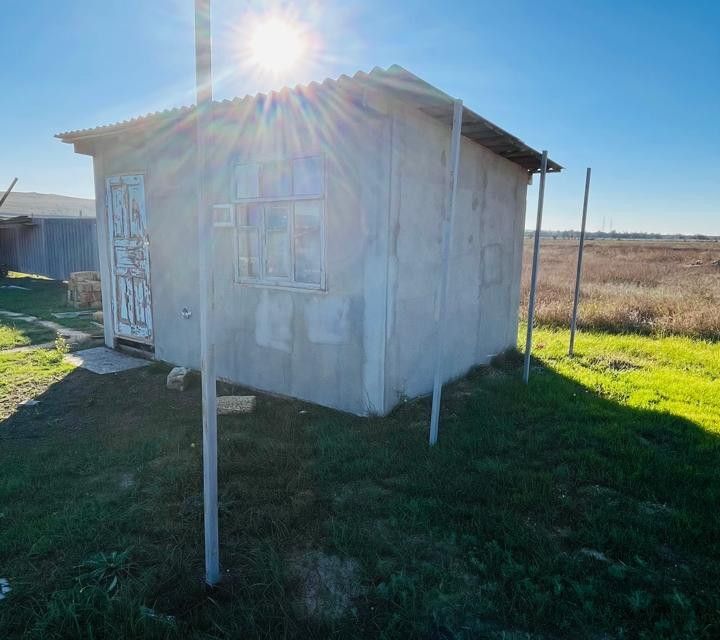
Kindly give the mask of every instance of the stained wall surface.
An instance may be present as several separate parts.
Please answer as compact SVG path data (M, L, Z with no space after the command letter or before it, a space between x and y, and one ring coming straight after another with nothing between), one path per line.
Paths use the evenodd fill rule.
M290 101L280 113L261 111L249 113L243 106L227 105L218 111L213 127L207 180L210 201L216 205L233 202L233 168L237 163L270 161L319 154L325 159L325 254L326 288L320 291L239 283L237 276L236 235L233 227L214 228L214 335L218 376L250 387L295 397L360 414L380 412L383 404L384 304L387 233L378 225L386 221L389 176L384 158L389 156L387 117L340 91L328 91L321 103L325 112L311 105ZM124 173L144 173L148 215L155 356L159 359L195 368L200 368L195 165L192 128L170 129L151 135L107 143L96 152L96 180Z
M233 168L236 164L321 154L326 166L325 221L326 290L316 291L239 283L236 274L236 237L234 227L214 228L214 330L218 376L255 388L295 397L360 414L385 413L405 397L418 396L431 390L435 332L435 299L440 273L440 254L450 136L449 128L411 108L376 95L352 95L330 89L313 104L289 98L282 111L229 103L216 111L210 143L208 185L212 204L232 203ZM463 139L450 272L444 378L455 377L515 343L527 176L520 168L472 142ZM125 135L96 144L94 155L104 299L109 296L107 264L108 242L104 206L104 180L109 176L127 173L145 173L150 250L150 273L156 358L181 365L200 368L196 196L193 128L185 123L166 127L147 135ZM106 327L106 342L112 346L113 337Z
M443 379L448 380L462 375L475 365L488 363L492 356L516 344L521 263L528 175L523 169L463 137L461 147L459 176L450 259L446 320L443 325ZM392 137L393 169L391 188L387 356L386 375L386 411L401 399L429 393L432 388L437 330L436 305L440 282L443 220L446 214L447 166L450 149L450 129L418 111L405 107L396 113Z

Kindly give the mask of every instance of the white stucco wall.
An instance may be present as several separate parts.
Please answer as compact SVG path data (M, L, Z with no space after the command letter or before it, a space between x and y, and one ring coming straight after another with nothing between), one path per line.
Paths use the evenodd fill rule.
M450 261L447 320L445 324L444 380L458 377L475 365L487 363L492 356L516 344L517 318L527 183L527 173L518 166L463 138L461 148L459 178ZM436 332L435 307L441 271L442 215L446 205L447 166L450 143L450 129L412 108L402 107L395 113L393 135L393 170L391 189L387 356L386 361L386 411L403 398L426 394L432 389Z
M215 228L215 292L214 327L218 376L258 389L300 398L360 414L380 412L384 403L384 313L384 286L387 234L381 226L386 220L389 177L386 158L389 153L387 118L362 104L361 98L327 90L322 106L330 111L323 113L306 105L284 109L279 116L230 108L215 128L217 134L210 155L209 194L213 204L229 203L232 199L232 171L234 163L323 154L326 168L326 291L316 291L237 283L235 275L235 234L232 228ZM145 141L134 137L131 144L106 143L97 151L98 179L119 173L144 172L150 239L150 259L155 355L159 360L199 368L199 317L197 287L197 231L192 128L151 136ZM189 319L182 316L183 307L192 311Z
M234 230L215 228L215 337L218 376L255 388L295 397L360 414L388 412L400 399L426 393L431 389L435 331L434 304L440 273L441 213L445 205L446 171L450 130L411 107L391 102L376 94L352 94L330 88L313 104L294 101L280 113L231 106L215 125L210 157L209 194L215 205L232 201L232 168L236 162L267 160L322 153L326 163L326 291L293 290L236 283ZM446 379L455 377L515 343L527 179L525 171L472 142L463 139L452 251L446 332ZM104 218L104 178L123 173L144 173L148 216L155 355L159 360L199 368L197 233L193 129L186 123L143 136L129 135L95 143L97 213ZM99 223L100 242L108 244L106 223ZM190 309L191 317L183 318L182 309Z

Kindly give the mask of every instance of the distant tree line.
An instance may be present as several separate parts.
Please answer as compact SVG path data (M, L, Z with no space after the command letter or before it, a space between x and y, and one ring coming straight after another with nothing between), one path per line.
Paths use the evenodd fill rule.
M599 231L586 231L586 239L609 239L632 240L664 240L687 241L720 241L720 236L707 235L703 234L668 234L641 232L625 232L611 231L607 232ZM550 237L554 239L578 239L581 232L574 230L543 230L540 237ZM525 237L534 237L534 230L525 230Z

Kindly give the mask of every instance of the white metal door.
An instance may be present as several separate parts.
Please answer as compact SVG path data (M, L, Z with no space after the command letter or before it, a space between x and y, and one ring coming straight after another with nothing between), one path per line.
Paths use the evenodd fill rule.
M124 175L108 178L106 186L107 208L111 247L111 266L113 297L112 307L115 335L124 337L152 344L153 333L150 281L149 246L143 175Z

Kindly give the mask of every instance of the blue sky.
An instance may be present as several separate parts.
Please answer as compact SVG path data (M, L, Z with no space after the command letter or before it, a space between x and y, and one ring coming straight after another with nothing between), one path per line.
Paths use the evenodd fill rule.
M470 107L538 149L546 148L567 171L548 178L544 228L578 228L585 167L594 167L588 228L720 234L720 2L484 2L431 2L345 1L267 3L214 0L213 31L217 97L229 97L397 63L464 101ZM192 0L63 0L31 0L4 4L0 30L0 59L3 63L0 109L0 188L19 175L18 189L93 197L91 161L53 138L56 132L116 121L154 110L193 102L194 79ZM243 52L253 20L269 6L292 12L313 36L313 53L301 66L276 77L246 68ZM536 185L528 195L528 227L534 224Z

